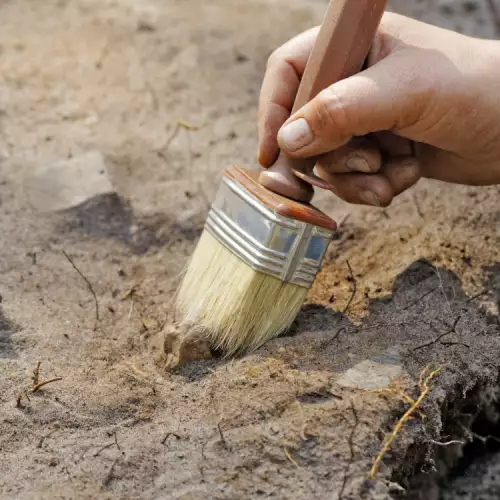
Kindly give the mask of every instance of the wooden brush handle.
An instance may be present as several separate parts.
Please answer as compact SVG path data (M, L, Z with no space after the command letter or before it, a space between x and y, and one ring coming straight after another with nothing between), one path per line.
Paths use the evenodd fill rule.
M361 70L368 54L387 4L387 0L330 0L329 6L301 80L292 113L297 111L324 89L341 80L357 73ZM315 159L292 159L281 153L273 166L262 173L259 180L264 186L287 197L300 201L310 201L313 192L310 184L325 189L330 189L330 184L313 174ZM305 185L298 177L310 185Z
M258 181L258 172L236 166L230 166L224 172L225 176L241 185L244 189L258 199L260 203L275 213L279 215L304 222L332 231L336 231L337 225L330 217L311 205L302 203L283 197L282 196L262 187Z

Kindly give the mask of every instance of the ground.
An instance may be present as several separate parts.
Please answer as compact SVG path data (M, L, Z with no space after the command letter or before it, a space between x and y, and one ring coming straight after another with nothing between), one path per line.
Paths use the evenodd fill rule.
M469 188L424 181L385 210L353 207L319 192L316 203L342 223L321 272L291 333L242 358L230 361L216 357L167 372L162 361L163 336L176 323L171 303L180 273L193 250L225 165L255 163L257 98L266 60L272 50L292 35L319 22L326 6L324 0L73 0L5 0L0 3L0 267L0 497L7 499L236 498L331 499L452 498L459 490L475 499L479 482L455 478L470 471L475 478L493 477L483 498L498 498L498 464L486 453L495 449L500 347L497 303L500 298L498 217L498 188ZM391 3L394 10L477 36L498 36L492 1L398 1ZM415 412L383 459L374 479L369 479L370 469L389 432L419 394L418 379L424 368L441 369L431 381L420 412ZM94 175L92 186L97 195L54 212L49 207L72 198L72 190L62 189L62 172L80 162ZM77 190L91 184L85 178L71 187ZM35 383L60 378L34 391Z

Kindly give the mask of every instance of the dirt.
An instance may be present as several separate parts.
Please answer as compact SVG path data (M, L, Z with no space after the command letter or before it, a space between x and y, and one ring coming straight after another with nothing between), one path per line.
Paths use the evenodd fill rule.
M176 328L171 300L181 271L193 250L224 167L234 161L243 165L255 162L257 98L266 60L273 49L296 33L319 22L326 3L321 0L181 0L165 2L158 0L4 0L0 5L0 218L3 237L0 241L0 497L7 499L233 498L448 499L465 487L478 494L462 477L472 474L474 486L495 473L487 487L498 488L497 458L500 337L498 314L500 293L498 188L471 188L424 181L385 210L353 207L319 192L316 203L342 223L326 259L325 265L291 333L243 358L227 361L201 347L198 362L163 335ZM69 204L63 212L48 212L33 204L33 180L70 158L97 158L89 152L99 152L106 165L94 171L114 188L75 205L86 179L57 195ZM478 36L493 37L499 33L488 2L411 2L393 1L396 11ZM374 479L369 479L370 468L388 433L409 407L408 396L418 398L417 380L425 367L440 368L422 405L398 435ZM171 372L158 359L187 356L187 362ZM34 391L34 384L61 377Z

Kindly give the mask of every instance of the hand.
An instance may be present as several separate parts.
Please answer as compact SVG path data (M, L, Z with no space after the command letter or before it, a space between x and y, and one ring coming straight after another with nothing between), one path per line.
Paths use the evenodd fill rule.
M394 197L414 184L422 177L463 184L482 185L500 183L500 42L475 39L386 12L369 55L367 70L330 86L291 117L290 113L304 68L319 28L304 32L271 54L261 92L259 111L259 161L263 167L272 166L280 149L293 158L318 157L316 173L331 183L333 192L348 202L382 206L388 206Z

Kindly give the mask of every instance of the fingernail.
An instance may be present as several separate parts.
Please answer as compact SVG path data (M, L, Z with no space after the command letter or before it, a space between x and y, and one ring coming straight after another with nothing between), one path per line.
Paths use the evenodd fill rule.
M364 191L360 193L360 197L362 201L369 205L376 206L380 207L381 205L377 195L373 192L369 191Z
M313 134L306 120L301 118L284 126L280 131L280 136L282 141L287 149L292 152L296 151L311 143L314 138Z
M351 170L367 173L370 173L371 171L368 161L364 157L357 155L353 155L348 157L345 164L348 169Z

